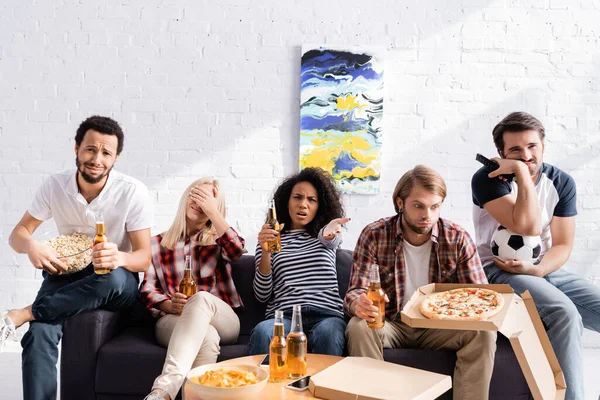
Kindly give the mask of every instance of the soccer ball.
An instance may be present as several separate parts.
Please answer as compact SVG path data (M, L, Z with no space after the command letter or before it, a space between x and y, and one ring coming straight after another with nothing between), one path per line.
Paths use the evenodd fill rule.
M541 252L541 240L539 236L523 236L512 232L500 225L494 233L491 240L491 247L493 255L504 261L515 260L528 261L536 264Z

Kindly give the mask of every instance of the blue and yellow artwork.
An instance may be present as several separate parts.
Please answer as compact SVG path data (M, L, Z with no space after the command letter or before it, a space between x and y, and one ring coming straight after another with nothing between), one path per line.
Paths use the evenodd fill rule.
M308 167L320 167L329 172L338 183L342 193L374 194L379 192L381 161L383 102L383 49L362 50L325 46L306 46L302 48L301 69L300 150L299 160L301 169Z

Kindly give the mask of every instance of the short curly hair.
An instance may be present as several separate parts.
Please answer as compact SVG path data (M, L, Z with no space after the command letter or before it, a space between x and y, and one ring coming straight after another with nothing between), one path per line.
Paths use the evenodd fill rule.
M294 186L301 182L307 182L314 186L317 192L318 198L318 205L317 212L314 218L306 227L306 231L312 236L316 237L321 229L332 220L337 218L341 218L345 216L341 195L331 175L320 168L316 167L310 167L304 169L300 172L286 178L278 187L275 191L274 196L275 205L278 221L285 224L282 233L291 229L292 222L289 214L288 207L289 200Z
M124 134L119 124L111 118L95 115L84 120L80 125L77 130L75 138L75 142L77 146L80 146L87 131L91 129L100 133L103 134L116 136L118 141L117 152L118 156L122 151L124 143Z

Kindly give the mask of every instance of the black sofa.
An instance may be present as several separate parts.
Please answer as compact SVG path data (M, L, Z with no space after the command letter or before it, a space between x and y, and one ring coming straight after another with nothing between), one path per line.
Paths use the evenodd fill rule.
M153 381L161 372L166 350L155 343L153 319L138 305L132 309L116 312L97 310L80 314L66 321L64 327L60 372L61 380L60 387L62 400L109 400L142 399L150 391ZM219 361L248 355L247 345L252 328L264 318L265 306L254 298L252 284L255 267L253 256L245 255L232 265L233 279L246 307L238 313L242 327L237 344L222 346ZM508 340L499 333L498 346L490 392L490 399L531 399L525 379ZM452 376L456 358L455 352L417 349L384 349L384 356L386 361L445 374ZM337 266L339 290L342 295L347 291L352 253L346 249L337 252ZM451 399L453 394L449 391L439 398Z

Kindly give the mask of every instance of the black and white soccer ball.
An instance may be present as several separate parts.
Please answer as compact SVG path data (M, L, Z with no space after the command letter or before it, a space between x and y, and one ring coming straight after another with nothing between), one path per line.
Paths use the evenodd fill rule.
M491 248L493 255L504 261L514 260L527 261L535 264L537 262L542 250L541 243L541 238L538 236L524 236L512 232L500 225L494 233L491 240Z

